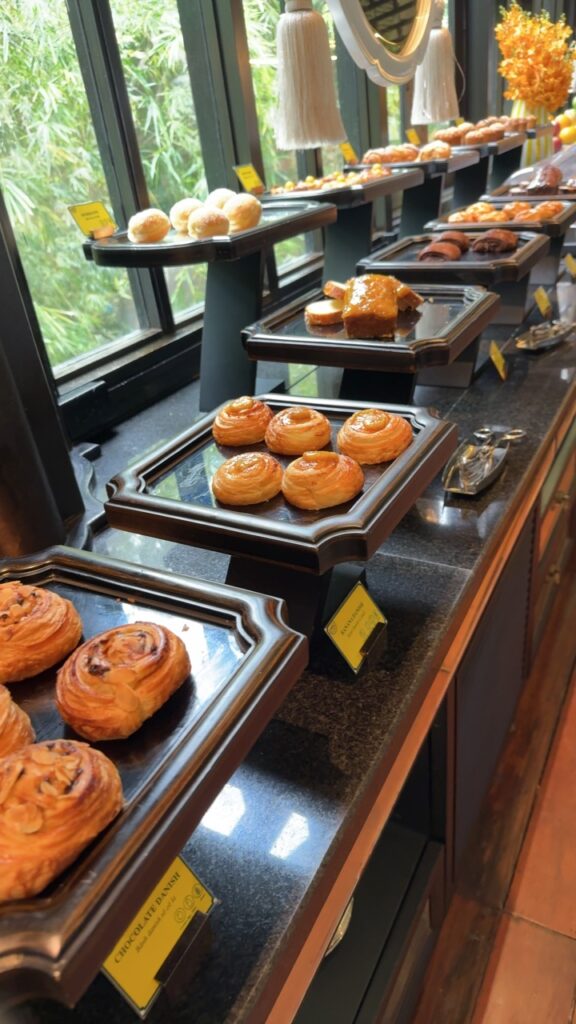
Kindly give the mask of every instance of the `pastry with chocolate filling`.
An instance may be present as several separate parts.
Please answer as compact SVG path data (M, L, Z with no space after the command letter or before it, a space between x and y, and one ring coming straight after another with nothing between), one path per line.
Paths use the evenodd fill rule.
M474 252L482 254L489 253L502 253L515 251L518 246L518 237L514 232L504 229L491 229L478 238L473 242L472 249Z
M470 244L468 237L464 232L456 231L447 231L440 233L435 241L442 242L446 242L458 246L462 254L468 251Z
M462 253L460 247L456 244L449 242L438 242L431 243L423 249L418 255L418 261L429 262L454 262L460 260Z

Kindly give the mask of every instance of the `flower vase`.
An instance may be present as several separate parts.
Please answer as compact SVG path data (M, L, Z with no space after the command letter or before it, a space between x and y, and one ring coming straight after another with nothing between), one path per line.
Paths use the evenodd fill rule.
M554 152L554 141L551 133L532 139L527 139L523 148L521 166L530 166L539 161L552 156ZM516 117L536 116L538 125L547 125L549 121L549 113L543 105L535 105L523 100L515 100L512 105L511 116Z

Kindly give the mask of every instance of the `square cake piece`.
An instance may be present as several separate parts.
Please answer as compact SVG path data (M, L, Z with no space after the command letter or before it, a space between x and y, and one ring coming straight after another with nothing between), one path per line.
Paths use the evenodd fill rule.
M377 274L367 274L348 280L346 287L342 317L348 337L363 339L380 338L394 335L398 316L398 304L396 290L396 282L390 277Z

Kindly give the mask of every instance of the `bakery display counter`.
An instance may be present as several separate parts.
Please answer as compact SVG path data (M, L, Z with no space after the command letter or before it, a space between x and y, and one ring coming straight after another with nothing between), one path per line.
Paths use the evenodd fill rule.
M544 235L521 231L513 232L516 248L506 251L507 238L500 242L495 236L493 252L479 252L474 250L475 242L482 242L486 232L466 232L468 248L457 256L458 244L453 252L447 250L429 261L421 258L423 250L438 242L439 235L429 234L405 238L374 253L359 263L357 272L391 274L418 287L421 283L476 284L498 292L502 300L500 307L494 311L493 319L498 323L521 324L527 311L528 289L531 271L548 252L550 245L549 238ZM503 251L497 252L500 243Z
M303 196L310 200L318 200L335 204L338 209L337 220L326 227L324 254L324 279L347 277L354 273L356 262L371 249L373 202L377 199L410 190L411 194L422 187L425 177L424 165L414 164L399 166L367 182L347 186L343 184L316 190L284 192L278 195L264 194L263 199L266 207L281 203L297 203ZM356 166L351 166L344 171L353 172L363 169Z
M190 833L296 681L307 663L307 641L284 624L282 603L272 598L140 567L65 548L55 548L33 557L1 562L0 583L14 580L51 591L71 601L80 616L85 638L128 624L146 623L168 628L184 643L192 667L188 678L159 711L128 738L97 744L119 771L124 803L118 816L49 887L37 896L3 903L0 909L0 990L5 994L46 995L69 1004L77 1001L99 970L102 963L154 884L179 852ZM59 716L54 699L55 668L12 687L13 700L30 715L38 741L78 738ZM29 842L34 845L37 828L30 828ZM102 666L95 663L89 670L102 674Z
M343 398L370 401L411 401L418 373L426 367L447 367L458 361L474 365L476 340L495 316L499 305L498 297L481 289L459 285L425 284L418 291L425 302L416 310L400 314L395 334L391 337L366 340L348 337L342 323L326 327L311 327L306 321L305 306L321 297L317 292L312 292L244 330L244 344L251 359L258 360L284 361L345 368L339 395ZM376 272L385 272L380 264Z
M208 266L203 323L203 340L201 356L201 408L208 409L229 397L254 393L256 368L246 357L240 342L241 329L260 315L262 304L263 280L263 254L268 248L288 238L335 223L337 212L336 207L328 202L319 203L296 197L289 201L282 200L263 207L261 220L257 227L225 236L194 240L187 235L170 231L162 241L155 243L132 243L124 231L108 238L84 243L85 255L101 267L146 267L177 266L206 262Z

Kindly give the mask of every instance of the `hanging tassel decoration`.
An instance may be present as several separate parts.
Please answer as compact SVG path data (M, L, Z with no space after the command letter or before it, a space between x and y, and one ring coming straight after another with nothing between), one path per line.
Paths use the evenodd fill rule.
M459 105L455 85L455 68L457 64L450 30L442 27L445 4L445 0L433 0L434 11L428 46L422 63L417 67L414 82L414 91L411 120L412 124L420 125L453 120L459 116Z
M312 9L312 0L286 0L285 13L280 16L277 33L278 85L279 102L276 133L278 149L308 149L343 141L346 136L337 103L327 27L321 15Z

